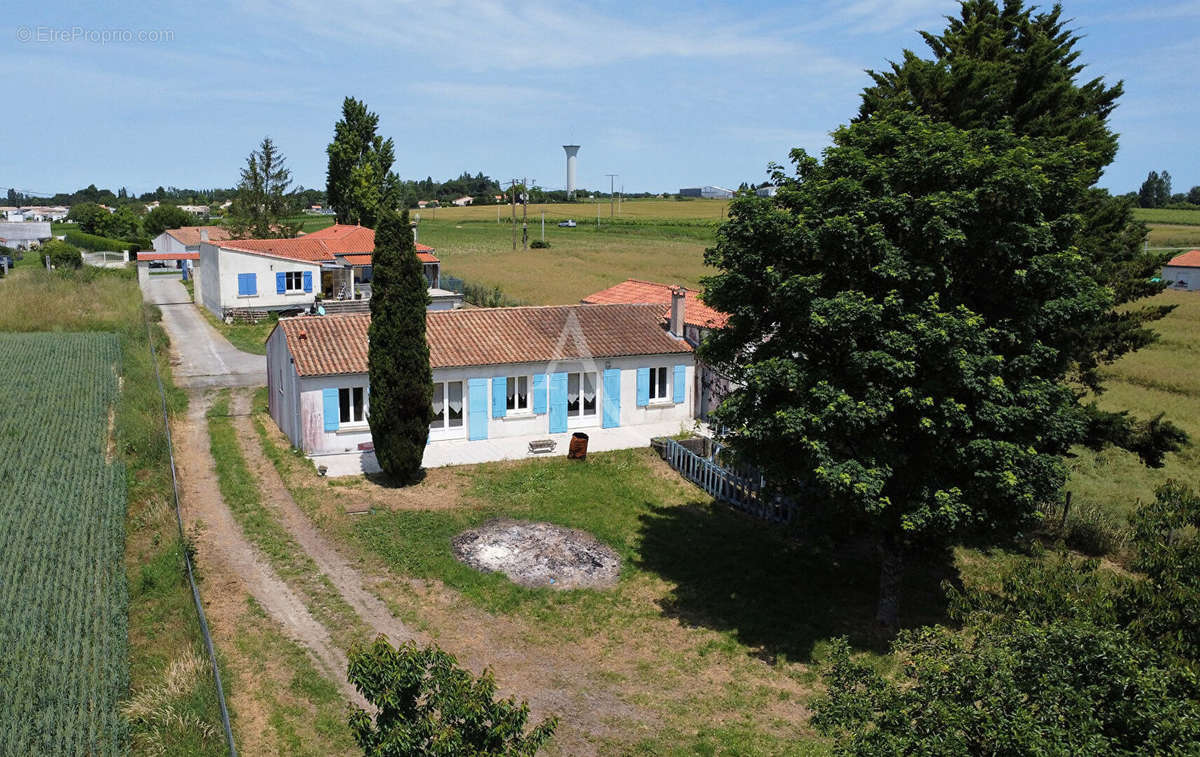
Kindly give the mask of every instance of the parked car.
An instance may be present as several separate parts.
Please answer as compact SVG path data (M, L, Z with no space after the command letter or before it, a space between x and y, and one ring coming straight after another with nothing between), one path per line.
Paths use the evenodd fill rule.
M559 227L564 227L573 228L577 226L577 223L572 219L568 219L568 220L557 223Z
M0 255L0 268L12 269L14 266L14 260L12 256L8 254L3 254L5 255Z

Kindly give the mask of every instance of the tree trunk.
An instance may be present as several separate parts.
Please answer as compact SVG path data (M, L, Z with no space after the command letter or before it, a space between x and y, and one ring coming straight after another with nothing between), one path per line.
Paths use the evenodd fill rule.
M904 546L901 540L892 534L885 532L879 546L881 561L879 594L876 617L877 630L882 637L889 639L899 631L899 611L904 564Z

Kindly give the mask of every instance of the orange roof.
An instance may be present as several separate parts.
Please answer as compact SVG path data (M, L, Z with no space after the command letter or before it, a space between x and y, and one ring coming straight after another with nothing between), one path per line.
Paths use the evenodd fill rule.
M551 306L428 311L426 318L432 368L527 363L640 355L687 354L692 351L686 342L671 337L662 327L659 306L618 304L599 306ZM367 372L369 314L348 314L332 316L307 316L281 319L276 327L282 330L300 376L352 374Z
M209 241L224 241L232 238L228 230L220 226L190 226L167 230L164 232L186 246L195 246L200 244L202 240L200 234L201 229L207 230Z
M374 251L375 241L375 233L373 229L357 225L335 224L329 227L307 234L305 238L314 239L320 239L326 243L331 253L335 254L358 253L368 253ZM434 248L418 243L416 247L417 252L433 252Z
M1189 267L1200 267L1200 249L1192 249L1173 258L1166 264L1170 266Z
M365 254L349 254L339 255L340 259L352 265L371 265L373 253ZM428 253L418 251L417 256L418 260L423 263L438 263L439 259Z
M617 285L585 297L581 302L585 304L636 303L652 303L666 305L665 316L669 316L669 308L671 300L671 289L669 285L633 279L629 279ZM702 303L698 292L694 290L685 290L684 317L686 324L706 328L724 328L729 316Z
M333 262L334 258L323 242L306 237L283 239L247 239L223 241L218 244L220 248L261 254L312 263Z
M137 252L137 260L142 261L177 260L199 260L199 252L172 253Z

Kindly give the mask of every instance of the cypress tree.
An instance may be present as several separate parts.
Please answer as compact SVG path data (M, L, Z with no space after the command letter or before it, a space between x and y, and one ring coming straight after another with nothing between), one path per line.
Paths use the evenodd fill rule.
M370 389L369 421L377 457L383 471L397 484L406 485L419 480L422 459L432 415L432 378L426 334L427 283L417 256L406 209L399 217L393 211L386 214L376 230L374 255L368 361Z

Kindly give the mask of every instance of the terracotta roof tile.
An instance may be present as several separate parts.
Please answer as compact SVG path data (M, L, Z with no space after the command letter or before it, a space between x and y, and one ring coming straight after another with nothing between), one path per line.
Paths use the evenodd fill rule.
M1166 264L1170 266L1189 267L1200 267L1200 249L1192 249L1173 258Z
M581 302L588 304L634 303L652 303L666 305L663 316L668 316L671 299L671 289L669 285L633 279L629 279L617 285L585 297ZM686 324L706 328L723 328L727 322L729 316L702 303L700 293L694 290L685 290L684 317Z
M375 244L375 233L372 229L357 225L335 224L329 227L307 234L306 238L323 240L333 254L358 253L366 253L373 252ZM419 253L423 252L430 253L435 249L424 244L416 243L416 249Z
M220 248L254 253L306 262L333 262L335 258L322 241L304 237L288 239L247 239L223 241L216 243Z
M208 231L209 241L224 241L232 238L228 230L220 226L189 226L175 229L169 229L164 232L186 246L195 246L200 244L202 240L200 234L201 228Z
M628 356L691 353L688 343L672 337L662 328L659 305L607 305L461 309L427 312L427 331L432 367L441 368ZM308 316L281 319L277 328L282 329L300 376L351 374L367 372L367 338L370 316L363 313L332 316Z

